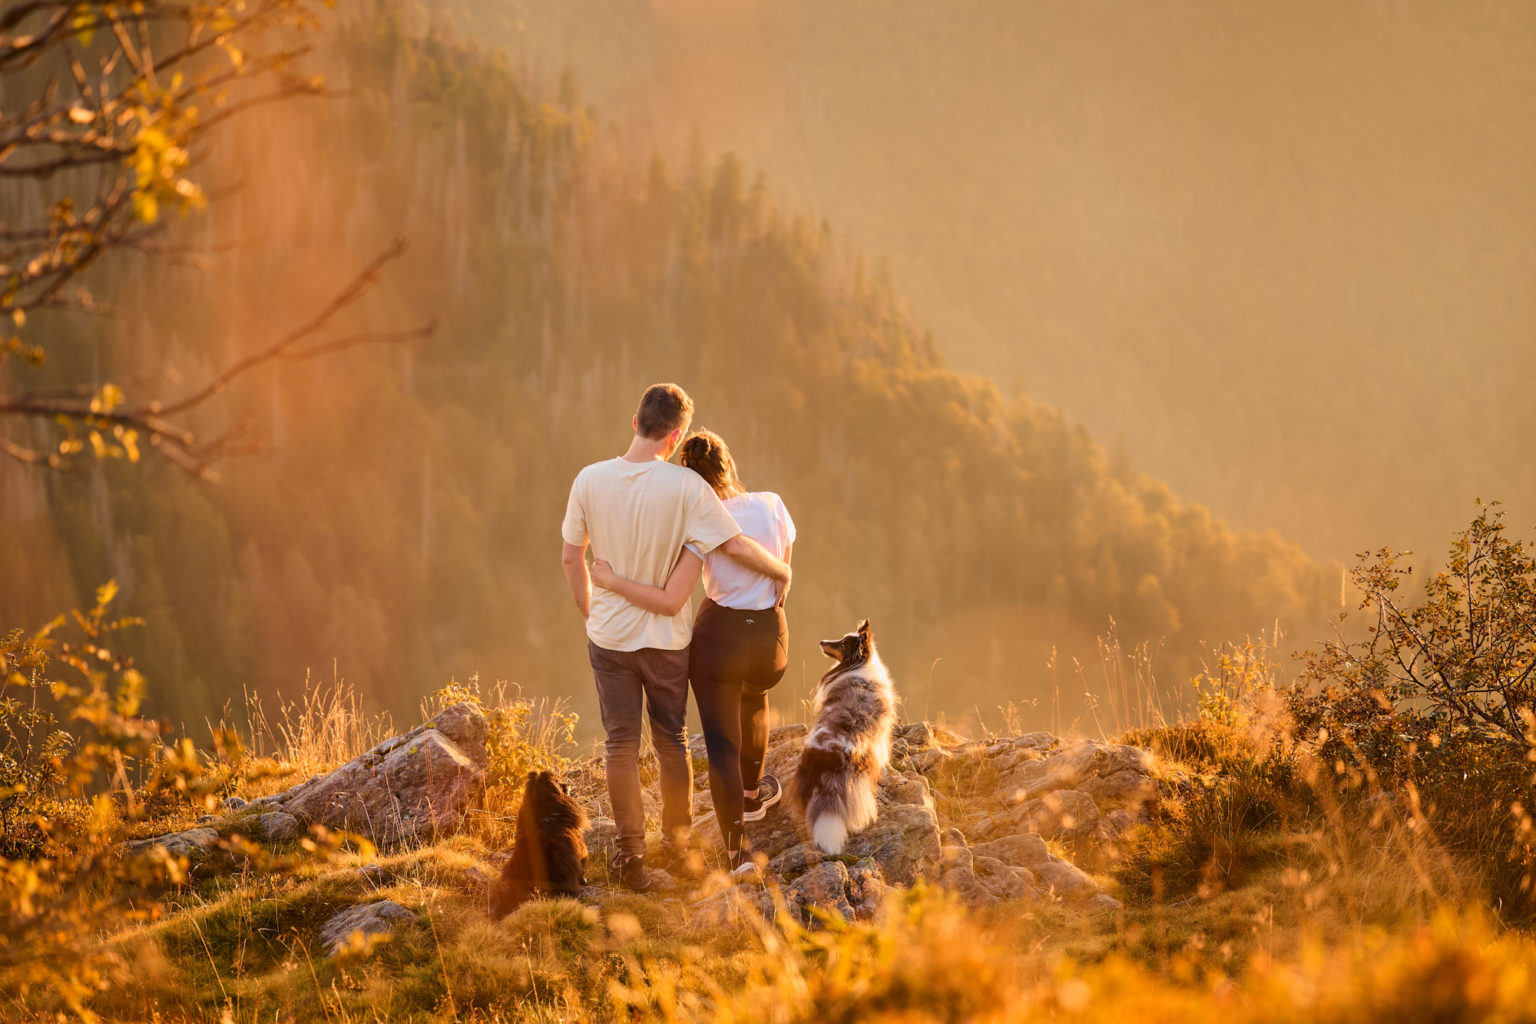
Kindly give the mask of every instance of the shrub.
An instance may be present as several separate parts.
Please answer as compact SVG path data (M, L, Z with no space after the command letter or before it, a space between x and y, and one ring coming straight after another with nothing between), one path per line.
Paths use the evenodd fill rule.
M1302 680L1285 695L1296 734L1346 788L1366 793L1397 792L1422 805L1445 844L1482 861L1497 900L1518 917L1530 915L1533 871L1536 867L1529 813L1536 740L1533 700L1536 696L1536 560L1506 534L1501 510L1479 503L1478 517L1452 540L1445 568L1425 580L1421 600L1409 605L1401 593L1412 572L1390 548L1365 557L1351 575L1370 619L1363 641L1338 640L1308 654Z

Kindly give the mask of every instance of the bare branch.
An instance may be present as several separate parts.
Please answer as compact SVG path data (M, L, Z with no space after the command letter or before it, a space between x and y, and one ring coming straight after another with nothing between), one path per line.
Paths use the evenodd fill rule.
M235 363L201 388L179 400L168 404L152 403L137 410L139 414L171 416L191 408L222 392L233 380L257 366L282 356L300 342L322 329L335 315L355 302L374 284L382 267L403 255L410 245L406 236L400 236L312 319L265 349Z

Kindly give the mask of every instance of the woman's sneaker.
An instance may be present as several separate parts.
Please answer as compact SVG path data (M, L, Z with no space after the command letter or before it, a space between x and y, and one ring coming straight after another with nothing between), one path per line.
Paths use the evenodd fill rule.
M610 872L620 881L623 886L635 892L647 892L651 886L648 872L644 865L643 855L634 854L628 855L618 854L610 862Z
M779 801L782 795L782 787L774 775L765 774L760 777L757 797L745 799L743 822L757 821L764 818L768 808Z
M756 860L752 854L746 850L742 849L729 854L729 875L734 878L743 878L756 875L759 870Z

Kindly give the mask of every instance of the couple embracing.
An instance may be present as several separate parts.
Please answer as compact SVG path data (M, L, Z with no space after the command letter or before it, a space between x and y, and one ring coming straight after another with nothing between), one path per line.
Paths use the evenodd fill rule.
M697 700L708 753L710 788L731 871L749 864L742 843L744 822L760 819L783 792L778 779L760 772L767 741L767 691L781 679L787 665L787 627L783 603L789 587L794 524L777 493L744 491L724 441L708 430L688 434L694 403L676 384L656 384L644 392L633 420L634 438L624 455L583 468L573 484L563 525L562 563L573 596L584 619L606 741L607 786L618 833L613 869L625 887L646 890L644 815L638 767L642 712L648 717L659 766L662 800L662 855L668 866L686 865L691 824L692 767L687 746L686 713L690 681ZM707 595L695 623L688 598L702 573ZM668 461L681 448L681 467ZM590 544L595 559L589 567L585 553Z

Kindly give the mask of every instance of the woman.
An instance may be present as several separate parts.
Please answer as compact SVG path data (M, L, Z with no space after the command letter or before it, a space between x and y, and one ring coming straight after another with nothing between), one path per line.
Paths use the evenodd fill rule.
M701 559L693 550L684 550L665 587L643 585L614 575L610 565L599 558L592 566L593 582L616 592L639 607L663 614L675 614L685 603L702 568L707 594L695 624L690 651L690 678L702 721L708 756L711 794L733 872L750 863L742 846L744 822L760 820L783 793L779 779L761 772L768 736L767 691L780 681L787 666L787 622L783 606L785 593L776 582L740 565L719 549ZM680 462L702 476L715 491L744 533L787 564L790 560L796 528L781 498L773 492L746 492L726 444L716 433L701 429L683 441Z

